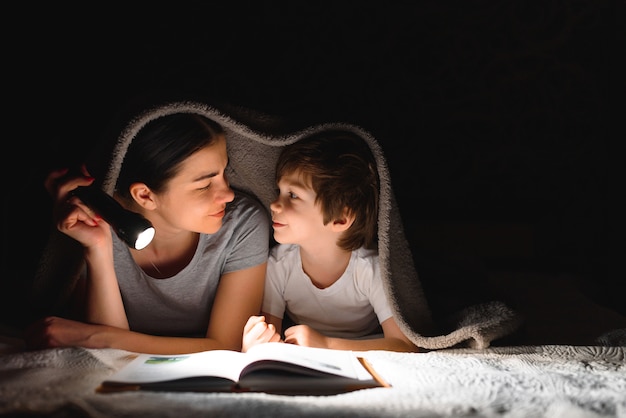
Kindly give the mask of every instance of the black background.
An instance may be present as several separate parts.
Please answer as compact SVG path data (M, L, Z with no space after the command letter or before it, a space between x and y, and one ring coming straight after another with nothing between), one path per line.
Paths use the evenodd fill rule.
M2 279L11 291L3 291L7 303L22 303L14 293L24 291L47 234L51 209L42 184L48 170L78 162L123 109L139 97L158 95L193 95L258 109L303 124L324 121L342 121L361 125L379 140L387 157L394 189L421 278L435 313L502 296L489 287L488 275L498 271L539 272L542 278L524 288L529 294L541 293L546 281L554 279L556 287L572 285L595 303L625 312L615 286L625 278L608 269L609 235L608 209L612 127L618 112L610 105L623 76L616 67L621 48L623 7L608 1L363 2L272 3L178 2L166 6L149 3L120 7L104 3L77 8L57 5L16 6L4 18L15 23L4 35L5 113L3 220L3 264L13 274Z

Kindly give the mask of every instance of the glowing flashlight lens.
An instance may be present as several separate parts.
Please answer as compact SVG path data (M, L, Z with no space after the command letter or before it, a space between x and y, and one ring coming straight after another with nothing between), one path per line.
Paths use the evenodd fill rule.
M104 220L108 222L121 240L131 247L139 250L145 248L151 241L155 234L155 230L149 220L144 217L140 214L123 208L115 199L96 187L92 186L80 186L71 192L72 194L78 196L84 203L101 216Z
M150 243L153 238L155 234L155 230L152 226L139 234L135 243L134 247L138 250L140 250L144 248Z

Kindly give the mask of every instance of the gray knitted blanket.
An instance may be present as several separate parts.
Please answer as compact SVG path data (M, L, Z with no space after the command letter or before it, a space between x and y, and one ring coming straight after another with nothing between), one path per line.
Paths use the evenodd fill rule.
M354 132L370 145L377 162L381 188L378 229L380 264L384 287L398 325L417 346L427 349L439 349L456 346L460 347L485 348L490 346L491 342L512 332L520 325L520 316L504 304L497 301L470 307L451 316L451 321L444 324L434 323L414 264L392 188L390 175L384 153L376 139L369 133L357 126L339 123L318 124L287 133L278 133L269 128L275 123L271 117L237 108L230 108L228 112L199 102L174 102L146 110L129 123L112 146L109 156L100 154L100 160L108 162L100 174L92 172L98 179L102 179L102 187L109 195L113 191L127 148L140 128L149 121L163 115L180 112L199 113L217 121L225 127L230 163L228 176L232 186L254 194L267 208L275 196L274 171L275 162L282 147L296 141L305 135L325 129L340 128ZM61 307L73 283L69 271L75 268L80 252L75 243L59 233L51 236L34 282L35 306L42 307L52 313Z

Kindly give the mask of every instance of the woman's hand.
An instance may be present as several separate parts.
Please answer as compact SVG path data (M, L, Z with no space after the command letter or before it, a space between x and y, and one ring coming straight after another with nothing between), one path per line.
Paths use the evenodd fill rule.
M64 169L53 171L48 175L44 183L46 189L54 201L53 220L58 230L80 242L85 248L94 248L101 245L110 245L111 239L111 232L108 224L103 219L87 206L77 197L71 195L71 191L80 186L90 186L94 180L83 165L82 170L82 175L71 175L68 169Z
M251 316L244 327L242 342L242 352L245 352L253 346L259 344L269 342L280 342L280 336L277 332L273 324L269 324L265 322L265 316Z
M98 332L105 326L99 325L94 325L58 317L51 316L38 321L32 324L25 330L24 335L25 344L28 349L40 349L60 347L71 347L78 346L88 348L107 348L105 344L97 338Z

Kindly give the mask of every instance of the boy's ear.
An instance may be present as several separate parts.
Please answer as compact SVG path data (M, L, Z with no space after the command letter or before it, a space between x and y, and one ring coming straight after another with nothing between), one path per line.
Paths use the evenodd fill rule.
M144 183L137 182L131 185L129 189L130 190L130 194L137 203L143 208L148 210L152 210L156 208L156 203L154 200L154 196L149 187Z
M333 229L338 232L342 232L350 228L350 226L355 222L355 216L345 207L341 217L334 219L332 223Z

